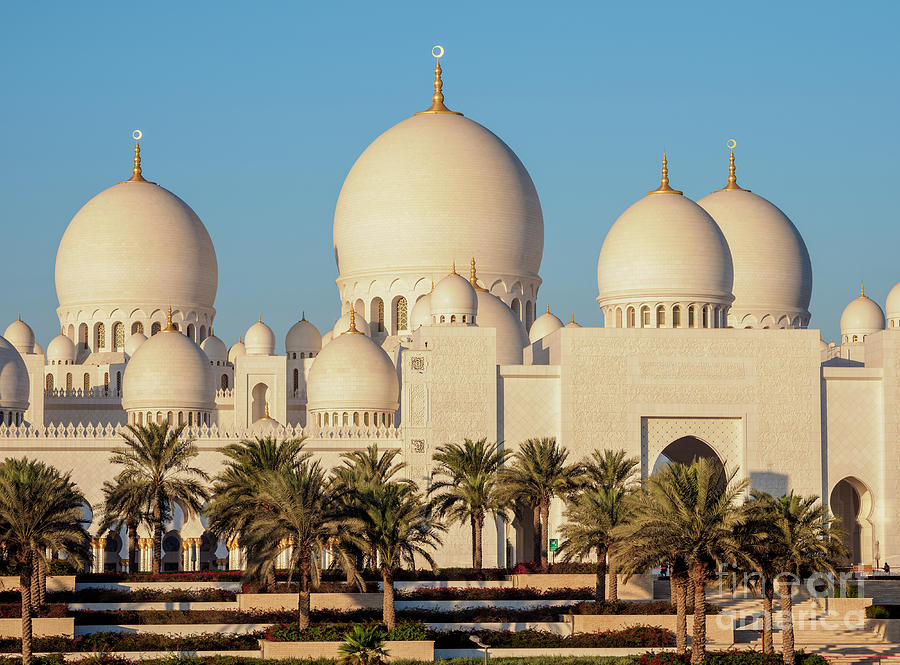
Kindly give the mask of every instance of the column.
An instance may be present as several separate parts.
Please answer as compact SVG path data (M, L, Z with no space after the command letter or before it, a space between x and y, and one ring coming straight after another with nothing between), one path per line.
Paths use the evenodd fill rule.
M97 538L97 553L95 557L96 572L100 573L104 572L105 558L105 549L107 541L106 537Z
M200 567L200 552L201 538L190 538L191 546L189 552L191 559L190 563L192 571L198 571Z
M184 539L181 543L180 569L186 572L190 570L190 539Z

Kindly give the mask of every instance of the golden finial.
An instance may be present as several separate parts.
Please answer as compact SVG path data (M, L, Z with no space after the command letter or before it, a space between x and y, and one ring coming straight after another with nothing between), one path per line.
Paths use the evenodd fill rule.
M546 307L546 313L549 314L551 313L549 303L548 303Z
M575 323L574 317L574 313L572 313L570 323L573 324Z
M242 343L242 337L243 336L239 335L239 343Z
M435 283L434 285L434 280L432 277L431 284L431 289L429 293L432 293L434 289Z
M302 313L301 321L306 321L305 316L305 309Z
M449 274L457 274L456 269L455 262L454 260L452 264L451 273Z
M122 182L142 182L151 184L142 175L141 163L140 146L139 142L142 137L142 133L141 130L135 130L132 135L135 140L134 157L134 163L132 175L129 179Z
M21 321L21 314L19 311L17 319L20 323Z
M861 281L861 291L860 293L861 297L865 297L864 286L864 285Z
M261 313L258 317L258 323L262 323L261 318Z
M730 139L727 144L730 151L729 164L729 175L727 185L719 191L750 191L743 188L738 185L736 179L736 173L734 153L734 149L736 146L736 142L734 139Z
M355 323L355 309L351 306L350 312L350 316L349 327L347 331L343 334L361 334L359 330L357 330Z
M416 115L421 114L425 114L448 113L458 115L462 115L462 113L452 111L444 105L444 97L442 91L442 70L440 64L440 59L444 54L443 46L437 45L432 48L432 54L436 61L434 72L434 92L432 97L433 103L429 109L416 113Z
M178 332L173 323L172 314L172 309L171 304L168 308L167 317L167 325L164 332Z
M269 412L269 405L268 401L266 401L265 406L265 416L264 416L266 420L270 420L271 418Z
M659 188L648 192L648 194L676 194L681 195L682 191L673 189L669 185L667 162L666 154L664 153L662 160L661 179Z
M488 290L478 285L477 279L476 266L476 262L474 257L472 257L470 265L470 282L475 291L480 292L486 292Z

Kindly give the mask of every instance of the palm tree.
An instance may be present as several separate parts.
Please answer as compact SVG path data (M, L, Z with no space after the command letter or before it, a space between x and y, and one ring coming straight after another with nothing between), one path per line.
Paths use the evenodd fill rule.
M580 468L583 484L590 487L599 487L611 489L632 489L637 483L636 475L640 461L638 457L628 457L624 449L614 450L603 449L605 450L594 450L589 458L581 463Z
M559 551L567 561L573 558L587 558L596 554L596 567L595 600L602 603L606 598L606 577L610 573L609 598L611 602L617 601L617 589L616 570L606 562L612 548L617 545L621 532L621 527L629 522L632 510L627 490L598 487L586 489L570 500L566 513L566 522L560 528L564 540L560 546Z
M312 455L303 451L304 438L281 440L270 437L259 437L227 445L221 451L226 458L224 469L215 477L210 502L206 509L210 532L227 541L237 537L239 544L246 529L258 513L267 509L259 492L262 476L269 472L282 473L296 468ZM275 571L273 566L267 569L266 586L271 589L275 583Z
M694 622L692 634L691 663L698 665L706 658L706 584L720 562L743 560L746 555L741 552L741 542L736 532L745 520L745 512L738 502L750 481L734 481L738 470L726 471L716 460L700 459L689 466L673 462L645 480L646 492L636 506L634 522L623 536L622 558L630 561L629 568L633 570L637 564L645 568L649 561L683 560L694 591Z
M405 565L414 568L418 556L436 570L432 552L441 543L439 534L445 531L445 527L436 519L432 517L430 509L416 486L412 483L390 482L376 485L371 484L360 491L352 516L359 530L347 530L342 534L368 555L371 561L376 562L381 573L383 585L383 621L390 631L396 626L393 583L395 571Z
M209 496L205 486L199 481L208 481L209 477L204 471L191 465L192 459L198 455L198 449L191 439L180 439L185 426L170 428L168 423L149 423L145 426L126 425L127 433L123 434L125 447L114 450L110 461L125 468L116 476L116 483L124 487L122 491L132 492L149 507L150 519L153 529L153 573L159 573L162 553L162 539L164 520L171 514L176 503L184 507L186 511L198 513Z
M472 564L474 569L481 569L483 556L483 531L486 514L505 515L506 505L501 499L499 491L498 474L508 453L496 443L488 444L485 437L476 442L466 438L462 444L450 443L439 447L433 456L437 466L435 473L440 479L433 484L430 491L433 495L432 506L451 523L470 524L472 536Z
M832 527L834 520L816 496L803 497L792 492L777 499L762 497L769 524L764 536L774 542L769 553L770 558L767 567L776 572L773 578L777 586L782 611L782 656L786 665L794 665L795 660L792 609L793 584L812 571L817 571L834 574L836 565L846 556L846 549L843 544L840 530Z
M548 568L549 508L552 499L563 495L574 487L576 483L575 465L567 465L568 451L557 444L555 437L536 439L528 439L512 455L512 463L501 470L500 474L501 490L500 495L505 501L518 502L537 510L535 517L535 557L539 549L542 570L546 572Z
M339 646L339 651L342 655L338 661L339 665L382 665L386 660L388 654L385 648L385 637L380 626L373 624L368 626L356 624L345 635L344 642Z
M248 575L265 575L274 568L274 562L284 543L289 543L290 568L300 570L299 619L299 629L303 630L310 625L310 588L319 586L322 554L340 533L356 527L342 513L340 504L330 491L330 484L319 463L305 460L297 465L282 469L262 472L257 475L260 484L257 490L258 504L266 507L256 512L242 528L241 542L247 549ZM354 575L355 569L349 557L340 556L342 568Z
M35 559L44 562L44 554L49 547L66 555L68 560L77 568L83 565L89 550L89 537L84 527L83 510L85 499L70 476L40 462L23 458L5 460L0 466L0 538L10 555L18 561L22 599L22 664L30 665L32 661L32 577Z
M105 481L102 487L104 503L102 516L98 530L102 533L112 530L118 534L124 527L127 532L129 557L128 572L133 574L138 568L138 529L141 523L149 523L147 503L142 503L142 497L138 494L131 492L131 486Z

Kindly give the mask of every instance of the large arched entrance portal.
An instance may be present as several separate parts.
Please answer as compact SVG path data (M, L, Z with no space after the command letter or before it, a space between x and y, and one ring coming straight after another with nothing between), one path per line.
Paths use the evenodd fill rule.
M837 526L843 531L843 541L849 552L848 563L855 564L873 564L873 528L870 519L873 507L873 497L866 485L856 478L847 476L834 486L830 496L830 510L837 520Z
M651 472L655 473L665 466L673 462L689 465L700 459L711 459L724 469L724 463L713 448L701 440L693 436L685 436L676 440L665 447L657 459Z

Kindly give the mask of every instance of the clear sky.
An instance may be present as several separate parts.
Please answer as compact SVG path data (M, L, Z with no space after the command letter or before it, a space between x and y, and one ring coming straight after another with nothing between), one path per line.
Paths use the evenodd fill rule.
M448 106L485 125L507 142L529 169L541 198L546 226L539 309L547 302L560 317L596 326L602 319L597 303L596 261L605 234L620 212L657 184L660 153L668 151L671 183L695 200L726 184L728 138L736 138L739 182L783 208L805 238L813 263L812 327L821 328L826 340L838 337L840 312L865 282L867 294L881 302L900 277L898 213L898 82L896 49L899 2L544 2L171 2L7 3L0 22L0 243L0 330L20 312L44 345L57 333L54 263L58 243L69 220L89 198L130 174L133 128L144 130L144 174L187 200L205 223L215 244L219 265L216 332L229 344L262 314L281 340L302 309L325 332L339 315L331 222L341 183L360 152L379 134L430 103L434 43L444 45L444 90Z

